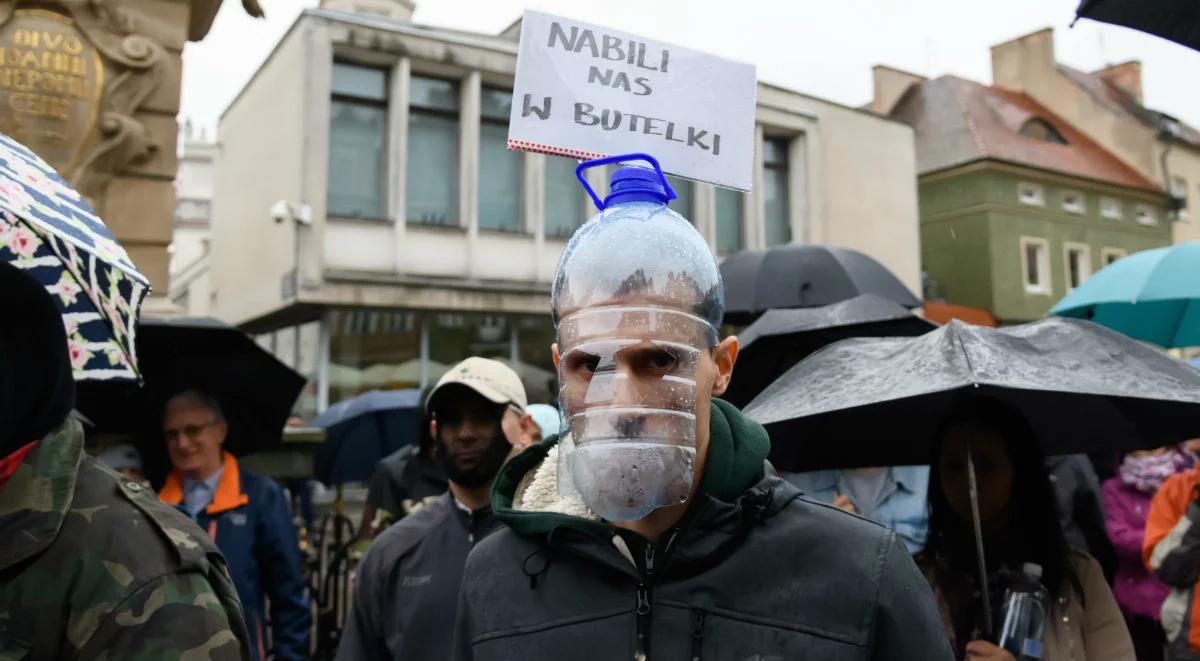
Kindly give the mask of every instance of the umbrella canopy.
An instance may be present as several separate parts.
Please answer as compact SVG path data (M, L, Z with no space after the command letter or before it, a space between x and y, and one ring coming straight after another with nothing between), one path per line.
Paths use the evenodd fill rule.
M1051 315L1088 319L1129 336L1168 348L1200 346L1200 240L1169 247L1139 252L1119 260L1101 270L1058 302L1050 311Z
M874 294L910 309L920 307L920 301L902 284L898 278L873 258L853 250L828 246L787 244L764 250L741 251L727 258L721 265L721 273L726 289L726 309L724 321L728 324L749 324L766 310L778 308L804 308L825 306L868 293Z
M1192 0L1083 0L1077 9L1076 16L1131 28L1170 40L1193 49L1200 50L1200 6Z
M367 482L379 460L417 439L420 418L420 391L416 389L398 391L371 391L332 406L312 421L311 426L326 429L326 441L318 450L314 458L314 476L324 484L333 485L349 482Z
M138 376L135 348L135 322L150 285L84 199L31 150L0 133L0 258L25 271L45 287L60 306L67 329L68 345L76 380L136 380Z
M902 305L873 294L864 294L848 300L819 308L770 310L738 335L741 346L730 386L721 397L742 408L791 367L810 354L831 343L853 337L918 336L936 328L935 324L916 316Z
M1029 324L999 329L971 326L956 320L921 337L851 339L829 346L793 367L745 408L746 415L765 425L772 437L772 460L780 470L797 471L836 467L922 464L929 462L938 432L961 393L972 392L1000 398L1018 408L1037 431L1045 454L1064 454L1160 447L1195 437L1200 430L1200 373L1166 354L1088 321L1053 318Z
M220 403L230 427L224 448L239 456L278 446L294 403L308 381L257 344L252 337L237 328L211 318L185 318L168 320L143 320L138 328L143 384L141 388L99 384L79 387L77 408L95 422L97 432L130 432L145 444L148 456L158 461L165 461L159 428L163 406L170 397L190 388L204 391Z

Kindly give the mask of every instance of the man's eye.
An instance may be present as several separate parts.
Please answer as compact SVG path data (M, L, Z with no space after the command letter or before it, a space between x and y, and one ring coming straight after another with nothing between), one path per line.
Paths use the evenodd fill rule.
M647 364L652 368L656 370L665 371L672 369L679 362L677 357L671 352L664 350L657 350L649 353L647 357Z
M599 356L590 354L576 353L570 359L568 363L569 370L575 372L585 372L590 374L595 372L599 365Z

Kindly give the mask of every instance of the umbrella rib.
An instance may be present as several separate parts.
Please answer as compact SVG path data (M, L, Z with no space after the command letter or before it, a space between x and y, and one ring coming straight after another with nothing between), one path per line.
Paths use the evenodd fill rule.
M966 349L965 344L961 336L956 331L955 338L961 351L963 358L966 362L971 381L971 385L974 387L979 387L979 385L976 381L974 367L971 361L970 356Z

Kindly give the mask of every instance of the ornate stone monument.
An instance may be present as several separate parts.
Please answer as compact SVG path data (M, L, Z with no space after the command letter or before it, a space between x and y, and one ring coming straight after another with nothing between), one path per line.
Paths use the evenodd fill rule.
M177 171L176 142L181 79L181 54L185 43L205 37L222 0L0 0L0 130L35 150L88 198L159 294L167 294L168 246L171 242L175 202L172 183ZM242 0L248 13L262 16L256 0Z

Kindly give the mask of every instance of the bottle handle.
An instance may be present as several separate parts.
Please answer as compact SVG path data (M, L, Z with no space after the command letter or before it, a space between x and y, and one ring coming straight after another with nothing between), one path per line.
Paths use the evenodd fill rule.
M584 177L584 171L590 168L609 164L637 160L645 161L650 164L658 175L660 182L663 186L670 201L676 199L677 195L667 180L659 162L651 155L644 153L630 153L605 157L591 160L580 163L575 170L576 176L598 209L602 211L606 208L602 199L598 196Z

